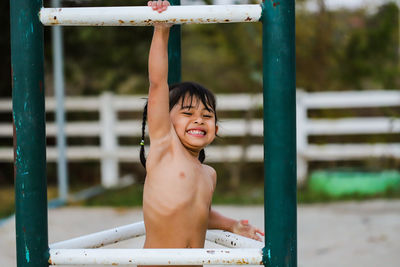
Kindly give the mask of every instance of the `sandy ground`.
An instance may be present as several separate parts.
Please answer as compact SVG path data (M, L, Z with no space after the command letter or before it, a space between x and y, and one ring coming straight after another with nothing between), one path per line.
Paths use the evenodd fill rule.
M338 203L334 204L302 205L298 207L298 267L358 266L367 267L400 267L400 201L391 201L377 200L375 201ZM140 209L92 208L72 207L54 209L49 211L49 243L60 241L81 235L111 228L142 220L142 213ZM10 220L0 227L0 267L16 266L15 259L15 239L14 220ZM259 206L234 207L230 206L216 206L215 209L228 216L239 219L247 219L258 227L263 228L263 208ZM111 247L140 248L143 243L143 237L135 240L121 242ZM209 243L205 246L214 246Z

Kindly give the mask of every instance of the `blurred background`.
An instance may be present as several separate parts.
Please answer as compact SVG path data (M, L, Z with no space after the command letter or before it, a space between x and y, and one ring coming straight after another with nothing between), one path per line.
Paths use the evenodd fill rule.
M399 4L393 1L360 1L297 0L296 5L296 57L298 100L298 130L299 202L321 202L347 199L400 198L400 172L400 37ZM147 91L147 57L152 34L152 27L63 27L65 91L68 192L76 205L140 206L145 172L138 159L143 99ZM262 90L261 24L194 25L182 27L182 80L192 80L203 84L221 97L219 115L222 132L209 150L209 164L216 168L218 175L218 184L214 202L218 204L261 204L263 199L262 126L262 107L260 101ZM0 219L13 213L12 115L9 102L11 97L9 1L0 1L1 34L0 89L0 201L4 203L0 209ZM45 27L45 82L48 107L46 117L49 126L47 143L50 150L47 176L50 200L58 197L57 164L56 111L51 28ZM98 6L145 5L147 1L113 0L63 0L61 6ZM182 0L182 4L258 3L258 1L186 1ZM104 118L104 112L110 112L111 118ZM117 176L107 182L106 175ZM51 5L50 1L44 1L47 8ZM111 134L111 142L105 141Z

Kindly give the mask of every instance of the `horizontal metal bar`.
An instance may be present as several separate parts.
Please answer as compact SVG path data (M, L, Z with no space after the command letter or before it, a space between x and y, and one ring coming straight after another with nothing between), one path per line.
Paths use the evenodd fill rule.
M90 234L67 240L51 244L48 246L52 249L61 249L92 248L96 248L115 243L136 237L145 235L145 227L143 221L123 226L106 230L99 232Z
M262 249L50 249L49 265L80 265L91 264L124 265L231 265L235 264L258 265L262 264Z
M206 240L226 247L231 248L261 248L264 246L263 242L257 241L253 239L247 238L230 232L218 230L208 230L206 236Z
M123 226L75 238L51 244L48 246L52 249L75 249L96 248L104 246L137 237L145 235L145 229L144 222L142 221L136 223ZM229 232L218 230L208 230L206 236L206 240L230 248L262 248L264 243L238 235Z
M221 23L250 22L256 22L260 20L262 10L260 5L255 4L251 5L208 5L186 6L171 6L165 11L161 13L152 10L152 8L147 6L106 7L59 8L42 8L40 12L40 19L43 24L47 26L57 25L74 26L150 26L157 22L176 24L198 24Z

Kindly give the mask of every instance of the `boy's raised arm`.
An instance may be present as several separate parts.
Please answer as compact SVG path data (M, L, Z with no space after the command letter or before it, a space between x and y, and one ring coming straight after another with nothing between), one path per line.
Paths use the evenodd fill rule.
M154 32L149 54L149 60L148 64L149 72L149 81L148 114L147 118L148 122L150 140L156 140L166 136L170 131L171 124L169 117L169 102L168 73L168 54L167 50L170 26L166 24L159 24L154 26ZM154 11L158 11L159 13L165 10L169 4L167 1L150 2L148 5L152 7ZM161 6L157 4L161 2Z

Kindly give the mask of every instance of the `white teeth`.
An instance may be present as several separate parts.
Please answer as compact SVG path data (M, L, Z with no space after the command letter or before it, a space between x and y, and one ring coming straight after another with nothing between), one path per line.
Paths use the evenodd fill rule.
M189 130L188 133L198 135L205 135L205 132L204 131L196 130Z

